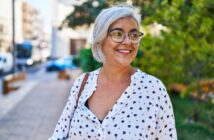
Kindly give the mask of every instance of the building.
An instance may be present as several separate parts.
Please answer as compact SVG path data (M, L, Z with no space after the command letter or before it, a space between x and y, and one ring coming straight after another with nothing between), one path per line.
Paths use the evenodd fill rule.
M12 0L1 0L0 3L0 53L4 53L9 51L11 46L12 38Z
M40 41L43 36L44 38L44 28L43 30L44 25L43 21L39 13L40 12L28 3L26 2L22 2L21 6L21 10L22 16L20 16L22 21L22 25L23 39L31 40L35 40L40 39Z
M58 58L67 55L74 55L78 54L80 49L84 47L85 47L87 41L88 35L88 29L75 29L76 30L69 28L62 28L60 31L59 28L62 22L66 17L67 15L71 13L74 9L72 5L72 2L78 3L80 2L81 3L84 1L75 1L77 0L71 1L63 0L59 1L57 0L53 0L52 3L53 14L52 17L52 41L51 56L54 60L54 58Z

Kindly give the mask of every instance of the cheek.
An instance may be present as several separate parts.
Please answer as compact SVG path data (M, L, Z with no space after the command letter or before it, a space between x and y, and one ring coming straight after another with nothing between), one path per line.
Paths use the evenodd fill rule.
M135 51L136 52L137 52L139 48L139 44L135 44L137 45L133 45L133 47Z
M137 49L138 50L140 46L140 43L136 44L135 46Z
M114 51L114 47L115 48L119 45L113 42L108 38L104 40L102 44L102 48L101 46L103 54L113 53L111 52Z
M106 55L107 50L108 52L107 48L108 50L107 46L108 48L107 41L106 39L102 41L101 46L101 50L104 55Z
M138 49L140 44L140 43L136 44L133 46Z
M135 49L133 55L135 57L136 57L139 49L139 47L140 46L136 45L132 47L136 48Z

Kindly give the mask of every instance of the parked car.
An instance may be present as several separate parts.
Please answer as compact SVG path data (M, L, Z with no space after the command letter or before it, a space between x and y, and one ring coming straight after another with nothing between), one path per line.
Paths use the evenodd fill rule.
M1 74L8 73L12 70L13 66L13 57L11 53L0 53L0 72Z
M55 60L49 60L51 61L47 62L46 67L46 71L61 71L67 69L73 69L77 68L77 66L73 64L73 57L71 56L65 56L67 57L63 57L59 59Z

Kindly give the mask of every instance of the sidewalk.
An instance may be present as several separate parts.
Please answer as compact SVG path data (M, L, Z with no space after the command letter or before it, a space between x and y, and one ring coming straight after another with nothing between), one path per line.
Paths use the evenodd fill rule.
M66 102L69 94L69 91L73 82L73 79L69 80L60 80L54 79L56 80L43 80L31 83L31 88L27 87L23 88L26 89L25 94L20 97L20 101L9 110L9 112L4 114L0 119L0 139L3 140L47 140L50 135L54 132L54 128ZM12 94L17 94L16 92Z
M30 80L32 81L27 81L25 82L25 86L20 88L19 90L10 92L9 94L5 95L1 95L0 98L0 119L6 114L15 106L16 106L16 104L22 100L30 91L38 82L38 81L33 80L35 81Z

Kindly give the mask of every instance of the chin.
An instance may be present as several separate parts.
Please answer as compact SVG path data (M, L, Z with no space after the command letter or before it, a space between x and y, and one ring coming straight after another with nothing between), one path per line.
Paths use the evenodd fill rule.
M115 61L119 64L117 65L124 66L130 66L133 61L134 60L128 60L124 59L120 60L122 59Z

